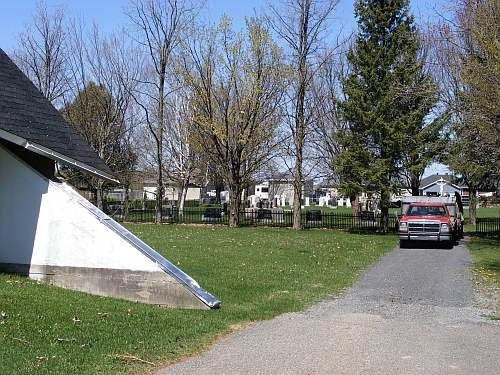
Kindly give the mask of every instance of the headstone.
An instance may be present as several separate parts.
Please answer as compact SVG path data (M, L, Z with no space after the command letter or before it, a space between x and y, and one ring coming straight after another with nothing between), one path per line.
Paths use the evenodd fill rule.
M348 208L352 208L352 203L351 205L350 199L346 199L346 204L344 205Z
M256 219L261 222L271 222L272 220L272 214L271 210L267 209L260 209L257 211L257 215Z
M162 206L162 220L168 220L172 219L173 213L173 206L171 205L165 205L167 206Z
M221 208L215 207L206 207L204 210L203 216L202 217L202 221L220 221L221 219L221 212L222 212Z
M323 211L321 210L309 210L307 211L306 212L306 223L322 223L323 221Z
M360 215L361 221L368 221L372 222L375 220L375 216L373 211L369 211L366 210L362 211Z

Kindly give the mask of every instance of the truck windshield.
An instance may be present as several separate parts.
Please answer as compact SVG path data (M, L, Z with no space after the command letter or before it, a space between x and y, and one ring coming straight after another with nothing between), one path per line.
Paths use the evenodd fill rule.
M443 206L410 206L407 213L408 216L446 216L446 214L445 210Z

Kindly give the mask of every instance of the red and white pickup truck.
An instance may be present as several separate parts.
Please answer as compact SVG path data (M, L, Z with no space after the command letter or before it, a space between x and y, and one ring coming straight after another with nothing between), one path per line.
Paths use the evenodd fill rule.
M457 210L455 197L451 196L447 197L421 197L408 197L403 200L402 205L402 211L403 215L398 221L398 235L401 248L407 247L411 241L436 241L443 242L447 248L452 248L457 240L463 236L463 225L462 214Z

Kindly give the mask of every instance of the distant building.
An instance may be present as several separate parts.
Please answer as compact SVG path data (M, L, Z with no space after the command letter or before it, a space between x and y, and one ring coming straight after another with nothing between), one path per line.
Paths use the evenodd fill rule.
M170 182L164 185L164 194L163 199L170 201L179 201L181 191L174 183ZM151 200L156 200L157 183L153 181L145 181L143 184L144 199ZM200 200L201 194L201 187L193 184L189 184L186 196L186 201L196 200Z
M467 187L462 185L453 183L453 176L446 174L433 174L433 175L423 178L419 187L419 195L424 196L454 196L457 192L460 196L463 204L467 207L469 200L469 192Z

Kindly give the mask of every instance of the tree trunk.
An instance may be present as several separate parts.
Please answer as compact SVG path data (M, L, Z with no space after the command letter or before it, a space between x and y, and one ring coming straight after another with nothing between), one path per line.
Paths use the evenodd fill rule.
M389 231L388 219L389 215L389 208L387 207L381 207L380 227L379 230L380 233L388 233Z
M303 108L302 111L298 110L295 139L294 141L295 145L295 159L294 180L293 184L294 188L293 213L293 229L298 230L303 229L301 219L302 214L301 205L301 200L303 181L302 169L303 159L303 154L305 131ZM302 109L304 105L304 95L299 96L299 107L302 102Z
M234 228L239 227L239 218L241 203L241 195L242 191L240 190L230 190L230 210L229 227Z
M163 191L164 191L162 179L162 173L160 169L158 172L157 186L156 195L156 203L155 220L155 224L161 225L162 223L162 209Z
M181 182L181 193L180 198L178 202L179 215L183 215L183 212L185 204L189 182L189 176L186 176Z
M219 184L217 184L215 185L216 195L216 204L219 205L221 204L221 193L223 189L223 185Z
M129 195L130 190L130 186L131 185L128 184L124 185L125 198L124 203L124 214L126 218L129 214L129 202L130 198Z
M468 224L471 225L476 225L477 211L476 209L477 205L477 200L476 193L477 193L476 189L470 188L469 186L469 207Z
M420 192L419 190L420 182L419 174L415 174L417 173L410 175L410 179L411 187L410 185L412 197L413 196L419 196Z
M302 183L301 179L299 179L295 178L294 184L294 188L293 211L293 229L297 230L301 230L302 228L302 224L301 220L302 218L301 199L302 187Z
M164 93L165 77L166 61L161 58L160 67L158 99L158 111L156 119L157 119L156 139L157 147L157 185L156 208L155 224L162 225L162 203L164 190L162 173L163 171L163 132L164 110Z
M103 211L103 193L102 184L100 183L98 183L99 186L97 187L96 192L96 198L97 208L102 211Z
M388 233L389 229L388 221L389 213L390 193L382 189L380 203L381 204L380 211L381 209L380 223L379 232L382 233Z

